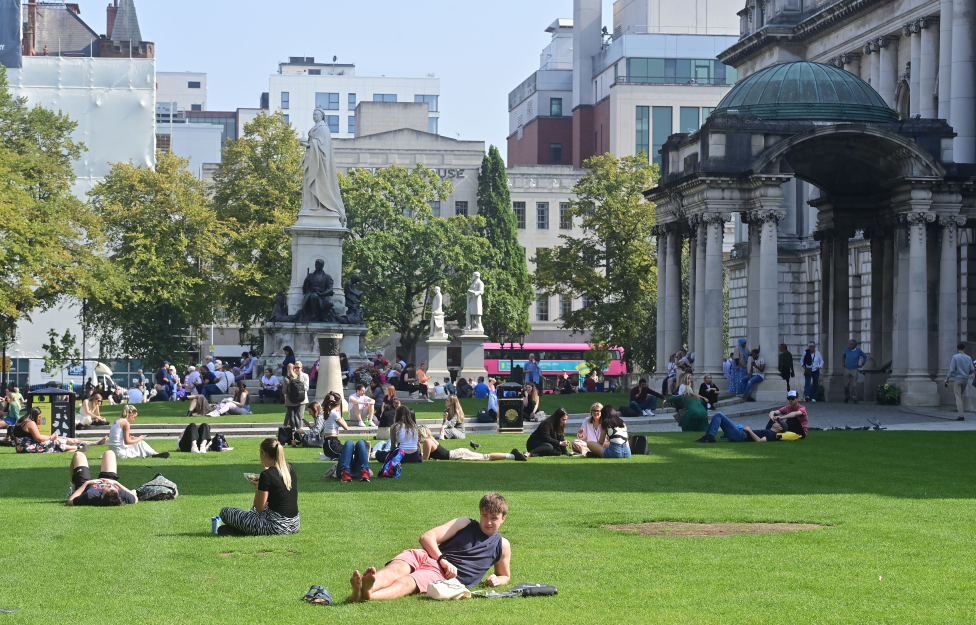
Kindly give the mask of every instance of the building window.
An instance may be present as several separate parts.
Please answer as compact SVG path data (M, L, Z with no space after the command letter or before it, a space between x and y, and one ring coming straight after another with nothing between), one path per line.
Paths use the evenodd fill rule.
M673 110L671 106L663 107L652 107L652 135L651 162L661 165L661 158L659 152L673 131Z
M348 111L355 111L357 101L357 97L355 93L348 93Z
M468 201L455 201L455 215L468 217Z
M549 163L562 163L562 143L553 143L549 145Z
M702 107L702 122L703 124L712 113L715 109L715 107Z
M290 108L290 92L281 92L281 108L285 110Z
M562 202L559 204L560 214L560 229L567 230L572 230L572 220L569 214L570 203L566 202Z
M571 313L573 309L572 304L572 299L565 295L560 295L559 298L560 314L560 318L566 319L564 318Z
M517 228L525 230L526 226L526 202L513 202L513 209L517 218Z
M432 134L438 134L438 118L434 117L428 117L428 132Z
M680 107L679 119L680 123L679 132L684 133L691 133L696 131L700 128L699 117L699 107Z
M653 58L628 58L627 63L627 77L621 77L622 81L633 83L658 84L694 84L731 85L735 83L737 78L737 70L714 59L675 59Z
M545 322L549 321L549 297L545 295L539 295L536 304L536 313L537 321Z
M650 107L646 106L636 106L636 146L635 153L639 154L642 150L647 153L650 160Z
M582 303L584 308L588 308L592 307L596 305L596 298L589 295L585 295L582 299Z
M562 117L562 98L550 98L550 116L555 117Z
M324 122L329 126L330 133L335 134L339 133L339 115L326 115Z
M397 94L373 94L373 102L397 102Z
M429 112L438 112L438 95L415 95L414 103L427 103L429 107Z
M321 108L325 110L339 110L339 93L315 93L315 105L317 108Z
M309 69L308 71L308 75L314 75L318 76L321 75L321 69Z
M433 217L441 217L441 201L434 201L430 204L432 211Z
M201 89L201 82L197 81L189 81L188 84L188 88L191 89Z
M284 114L284 121L287 123L285 124L290 123L290 116L286 114L285 116Z
M549 202L537 202L537 229L542 230L549 230Z
M191 111L202 111L202 105L200 104L192 104L191 107Z
M351 115L347 117L348 128L347 132L351 134L355 134L355 116Z

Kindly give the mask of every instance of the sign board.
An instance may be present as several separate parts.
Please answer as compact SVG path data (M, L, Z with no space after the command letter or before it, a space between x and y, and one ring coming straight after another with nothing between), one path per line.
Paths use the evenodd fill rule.
M0 0L0 63L8 68L22 68L22 36L21 32L23 19L21 0Z
M60 438L74 438L74 423L72 407L69 402L59 400L51 403L51 424L50 428L52 434L57 433Z
M0 371L5 372L10 372L11 360L10 356L0 359Z

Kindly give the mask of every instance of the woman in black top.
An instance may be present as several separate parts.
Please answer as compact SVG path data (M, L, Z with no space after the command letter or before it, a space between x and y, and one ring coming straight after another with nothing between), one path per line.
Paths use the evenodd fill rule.
M780 377L786 381L788 391L792 390L790 386L790 379L795 378L794 361L793 355L789 352L788 347L784 342L779 345L778 365Z
M248 477L256 487L253 505L250 511L229 507L223 508L220 513L222 524L217 533L223 535L281 535L298 533L300 529L300 519L297 502L298 494L296 473L291 464L285 462L284 450L276 439L266 438L260 445L260 459L264 469L260 475L253 479Z
M523 455L527 457L540 456L557 456L567 453L568 442L564 438L564 430L568 417L566 410L559 408L541 423L529 438L527 442L528 451ZM513 454L518 455L514 449Z
M283 350L286 355L285 359L281 364L281 376L287 376L289 364L295 364L297 360L296 359L293 349L289 346L285 346Z
M719 397L719 389L714 385L712 376L710 374L706 374L700 387L698 393L701 396L705 399L707 403L706 408L712 410L714 409Z

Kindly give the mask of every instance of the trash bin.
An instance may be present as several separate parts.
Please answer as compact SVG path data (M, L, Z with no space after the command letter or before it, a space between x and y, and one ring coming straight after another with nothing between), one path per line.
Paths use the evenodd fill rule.
M500 433L523 433L523 388L522 384L514 382L507 382L497 386L499 412L498 425Z
M41 416L38 422L38 429L41 434L50 436L56 433L61 438L75 438L75 404L76 394L70 390L50 387L31 391L26 394L26 411L37 406L41 411Z

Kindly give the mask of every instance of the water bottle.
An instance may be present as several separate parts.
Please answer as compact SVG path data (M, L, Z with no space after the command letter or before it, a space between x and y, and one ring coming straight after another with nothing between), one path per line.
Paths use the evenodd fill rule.
M218 529L221 524L221 520L219 516L215 516L213 517L212 518L212 531L215 535L216 534L218 533Z

